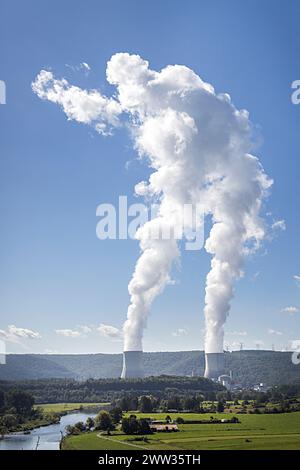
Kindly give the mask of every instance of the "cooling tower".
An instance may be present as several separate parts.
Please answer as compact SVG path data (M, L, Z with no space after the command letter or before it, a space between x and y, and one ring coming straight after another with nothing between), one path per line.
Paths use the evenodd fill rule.
M205 356L205 370L204 377L211 379L216 379L223 374L224 374L224 353L206 353Z
M143 377L143 367L142 363L143 357L143 351L124 351L123 354L123 368L121 376L122 379L126 378Z

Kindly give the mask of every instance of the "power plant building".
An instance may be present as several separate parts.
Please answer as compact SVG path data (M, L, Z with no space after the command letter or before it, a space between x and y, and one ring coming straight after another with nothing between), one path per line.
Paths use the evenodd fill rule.
M225 364L224 358L224 354L223 352L221 353L206 353L205 356L205 370L204 377L207 378L211 379L218 380L218 378L224 374Z
M123 354L123 367L122 371L121 376L122 379L131 378L140 378L144 376L143 367L143 351L124 351Z

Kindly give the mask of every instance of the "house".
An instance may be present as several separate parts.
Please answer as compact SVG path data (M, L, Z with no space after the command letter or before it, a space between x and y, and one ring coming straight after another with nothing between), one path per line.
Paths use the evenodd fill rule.
M179 431L177 424L173 423L163 423L165 424L159 423L152 423L150 424L150 428L152 431L159 432L175 432Z

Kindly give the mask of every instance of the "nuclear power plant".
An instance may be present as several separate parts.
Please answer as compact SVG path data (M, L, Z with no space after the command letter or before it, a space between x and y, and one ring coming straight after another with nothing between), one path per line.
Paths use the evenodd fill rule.
M204 377L206 378L213 379L217 380L220 376L224 374L225 364L224 358L224 354L223 352L221 353L205 353L205 370Z
M125 379L126 378L140 378L144 376L143 367L143 351L124 351L123 354L123 367L121 375L121 378Z
M121 379L132 378L140 378L144 377L143 364L143 351L139 350L140 351L123 351L123 367L121 375ZM224 353L205 353L205 368L204 377L209 379L218 380L219 377L224 375L225 365L224 357Z
M260 213L265 198L273 182L264 171L257 157L253 157L249 152L252 148L252 126L247 113L236 108L227 94L216 94L212 85L203 81L200 76L186 66L169 65L158 72L149 68L149 63L137 55L124 52L114 54L107 63L107 78L109 85L116 85L116 90L109 98L98 91L91 91L73 86L66 80L57 80L51 71L41 70L31 87L38 97L60 105L68 118L80 122L89 122L93 128L98 125L103 134L111 134L114 127L119 128L119 118L123 115L133 143L133 149L138 151L151 173L146 181L142 180L135 187L137 195L144 197L148 206L150 195L155 197L157 208L146 223L140 225L137 231L141 252L128 287L130 302L124 327L124 345L122 378L143 377L142 353L143 335L152 303L169 283L172 268L180 254L180 242L173 235L182 232L182 240L190 241L185 229L199 229L203 224L206 216L211 215L212 226L203 248L212 256L210 271L207 275L204 313L206 325L205 356L205 377L216 380L224 374L224 352L212 353L208 351L222 351L224 327L233 295L234 282L239 279L248 249L248 243L260 243L268 232L262 229ZM198 207L200 187L203 202L203 221L182 217L182 209L187 204L192 207ZM82 115L86 115L86 100L80 97L88 97L91 102L101 102L99 108L93 119L82 119ZM162 236L168 226L173 233L171 237ZM178 144L178 128L183 136ZM242 179L243 184L231 184ZM225 215L220 219L221 211Z

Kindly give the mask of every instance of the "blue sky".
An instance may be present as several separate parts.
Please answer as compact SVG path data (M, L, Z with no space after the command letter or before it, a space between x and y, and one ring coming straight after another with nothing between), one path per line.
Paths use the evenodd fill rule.
M0 77L7 85L7 105L0 105L0 176L1 182L0 214L2 225L0 236L0 329L7 333L9 352L118 352L122 350L122 342L95 329L101 323L122 327L129 300L127 288L139 251L137 241L101 241L96 238L96 206L102 202L116 203L121 193L133 201L134 185L148 175L148 169L138 160L125 130L116 131L113 138L104 138L87 126L68 121L57 106L38 99L31 89L31 83L42 68L50 68L57 77L65 77L73 84L86 88L96 88L109 95L114 91L105 80L106 63L115 52L137 53L149 61L151 68L158 70L169 64L185 64L214 86L216 91L229 93L237 108L246 108L256 129L257 153L266 171L274 180L274 186L265 207L270 225L274 220L285 219L286 230L278 233L272 241L266 241L261 251L248 260L244 279L236 283L236 291L227 325L226 342L234 349L240 341L249 349L261 341L261 347L270 349L272 344L281 349L300 337L300 313L281 312L286 306L300 308L300 288L294 276L300 276L299 247L299 144L300 106L291 104L291 82L300 78L299 41L300 2L266 1L129 1L49 2L4 0L2 4L0 36ZM153 304L144 343L144 350L187 350L203 348L203 314L205 277L209 268L210 257L203 251L183 252L180 269L172 273L177 283L169 287ZM41 338L23 338L7 330L9 325L38 332ZM61 336L54 331L64 329L81 332L73 337ZM83 62L88 63L92 70L87 74L78 66ZM92 332L84 334L81 325L92 327Z

